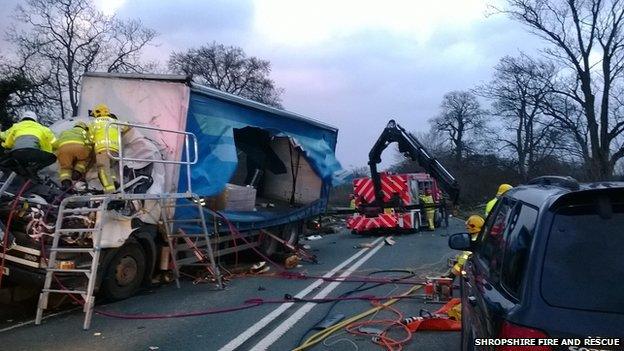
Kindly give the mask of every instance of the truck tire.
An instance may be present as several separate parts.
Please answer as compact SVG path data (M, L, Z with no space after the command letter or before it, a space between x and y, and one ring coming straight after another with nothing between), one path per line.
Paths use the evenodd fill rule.
M272 228L266 229L272 232L271 233L276 235L287 242L292 245L296 245L298 242L300 234L302 231L302 222L295 222L280 226L276 228ZM268 257L285 250L285 248L282 243L280 243L270 237L265 235L264 240L261 244L261 251Z
M146 271L146 256L143 249L139 243L130 238L124 245L117 249L105 270L100 290L104 298L111 300L122 300L134 295L143 283Z

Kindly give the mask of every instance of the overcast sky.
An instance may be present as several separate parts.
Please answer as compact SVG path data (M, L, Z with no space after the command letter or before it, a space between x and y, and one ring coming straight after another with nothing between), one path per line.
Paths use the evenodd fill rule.
M517 55L520 50L530 52L543 45L518 24L501 15L486 16L488 0L386 1L350 1L328 0L304 1L278 0L237 1L229 0L96 0L97 5L107 13L130 18L140 18L144 24L158 31L157 46L149 50L148 55L164 64L171 50L178 51L212 41L242 47L248 54L270 60L272 64L272 78L284 89L283 104L286 109L326 122L339 128L338 157L345 168L366 164L368 151L388 120L394 118L405 127L414 131L425 131L429 129L428 119L437 114L442 96L448 91L469 89L488 80L497 61L504 55ZM0 31L10 25L4 13L0 19ZM4 8L15 5L19 0L2 0ZM9 50L3 43L0 53ZM390 152L385 155L389 162L393 156Z

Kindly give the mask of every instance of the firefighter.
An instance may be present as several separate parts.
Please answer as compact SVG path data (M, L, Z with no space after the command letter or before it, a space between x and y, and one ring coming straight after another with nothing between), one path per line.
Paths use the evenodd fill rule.
M56 158L52 152L54 143L56 139L55 135L49 128L38 123L38 116L32 111L25 111L18 122L14 124L7 130L0 134L2 141L2 147L10 151L11 156L17 161L19 168L24 170L30 175L36 175L38 170L55 162Z
M424 206L427 220L428 224L428 230L432 231L435 230L434 222L435 210L435 206L433 198L430 190L426 190L424 195L420 195L420 199Z
M485 222L481 216L477 215L472 215L466 220L465 224L467 232L471 235L471 240L475 241L483 226ZM471 254L471 251L463 251L462 253L456 256L456 262L447 277L452 278L456 277L461 275L463 265Z
M497 192L496 197L492 199L486 204L485 211L485 217L487 217L490 212L493 208L500 197L507 191L513 188L514 187L510 185L505 183L500 185Z
M109 156L109 150L111 155L117 156L119 152L119 131L116 125L111 126L107 128L109 124L117 119L110 111L107 105L103 104L99 104L94 107L92 112L95 119L89 126L89 135L94 145L95 159L99 179L105 193L113 193L116 189L116 180L115 172L117 162ZM122 133L126 132L127 128L122 128Z
M61 132L60 136L55 145L56 152L59 164L59 177L63 189L68 190L72 185L72 180L78 180L83 177L91 160L92 152L92 144L88 132L89 129L86 123L80 121L75 124L73 128Z

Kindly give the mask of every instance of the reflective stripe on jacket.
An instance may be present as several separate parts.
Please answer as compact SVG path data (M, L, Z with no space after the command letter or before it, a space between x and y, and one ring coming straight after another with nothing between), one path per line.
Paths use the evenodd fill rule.
M108 149L112 152L119 152L119 133L117 125L110 126L107 134L106 127L109 123L117 121L109 116L102 117L97 117L89 126L89 134L94 145L94 149L97 154ZM127 128L122 125L122 132L124 132Z
M70 129L63 131L54 145L55 149L57 149L62 146L68 144L74 143L83 145L90 146L91 142L89 138L88 132L82 128L78 127L74 127Z
M51 153L53 148L52 146L56 139L55 135L49 128L31 120L24 120L15 124L2 134L4 140L1 145L5 148L10 149L14 147L16 139L23 136L33 136L39 140L40 150Z

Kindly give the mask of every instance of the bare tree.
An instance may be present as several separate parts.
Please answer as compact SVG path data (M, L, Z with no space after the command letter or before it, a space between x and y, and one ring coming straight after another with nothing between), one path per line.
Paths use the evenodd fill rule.
M185 52L175 52L171 54L168 63L169 68L172 72L191 75L196 82L207 85L213 88L254 100L272 106L281 107L281 96L283 89L276 87L275 82L269 78L271 66L269 61L247 56L241 48L233 46L227 46L213 42L213 43L196 48L189 49Z
M465 91L453 91L444 95L441 105L441 114L429 120L433 130L448 135L451 146L451 151L454 157L455 162L460 163L463 157L477 138L475 138L475 134L482 130L485 125L484 117L485 113L481 108L479 102L473 93Z
M89 71L124 72L141 72L152 67L152 63L142 63L141 52L156 37L156 31L144 27L138 20L120 20L113 16L108 16L97 10L91 0L26 0L24 6L18 6L14 18L23 23L22 30L11 30L8 34L8 38L17 48L15 58L11 65L15 70L28 71L30 75L35 75L32 81L47 88L38 90L48 98L56 102L62 119L69 114L77 115L81 76ZM48 72L42 75L33 72Z
M477 94L492 100L492 115L503 117L493 135L498 135L498 141L512 150L517 164L517 170L521 178L525 180L533 174L537 163L556 152L559 144L561 129L555 127L555 123L552 118L543 113L551 88L551 82L555 74L555 68L553 64L543 61L537 61L525 55L517 57L503 57L496 66L494 76L491 82L475 90Z
M507 7L501 10L512 18L528 26L531 31L550 45L543 52L569 70L576 80L571 84L552 88L554 92L564 97L569 102L578 104L583 115L583 123L588 135L588 158L591 177L597 179L611 177L616 162L624 157L624 148L617 146L617 140L624 131L624 118L617 111L619 89L614 89L621 81L624 70L624 0L561 0L557 1L535 0L507 0ZM565 115L553 114L564 125L571 123Z

